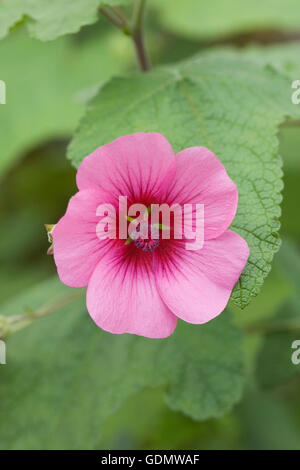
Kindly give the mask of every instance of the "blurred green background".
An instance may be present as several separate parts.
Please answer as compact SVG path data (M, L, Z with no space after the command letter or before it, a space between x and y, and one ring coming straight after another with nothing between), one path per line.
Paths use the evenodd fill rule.
M53 258L46 256L48 243L43 224L56 222L64 212L69 198L75 191L75 171L65 157L67 145L86 104L102 82L112 76L136 69L131 41L101 18L98 23L84 28L77 34L45 43L30 38L24 27L19 27L0 43L0 78L7 82L7 104L0 109L0 185L1 189L0 210L0 287L1 309L4 313L13 300L15 314L22 313L24 305L17 300L30 287L56 274ZM105 426L90 431L97 434L98 444L92 448L127 449L300 449L300 366L286 365L292 339L300 339L298 300L300 283L300 221L299 212L300 190L300 130L295 126L282 126L279 136L284 175L281 234L283 241L281 250L275 257L273 268L258 297L243 311L231 306L236 321L246 332L245 350L248 374L243 398L231 412L220 418L199 422L169 409L164 400L162 387L147 388L131 397L105 421ZM297 2L274 1L272 9L257 1L238 2L244 6L238 9L235 1L212 2L201 7L201 2L163 1L150 1L147 25L147 41L154 65L180 60L202 50L218 48L237 48L242 53L265 57L277 48L284 59L291 54L299 59L299 73L293 77L300 80L300 7ZM39 442L39 425L43 428L42 434L47 434L47 416L58 413L49 397L56 394L50 381L44 394L43 409L35 409L34 399L23 403L23 395L14 389L5 407L16 408L15 425L20 428L24 439L10 430L7 439L0 446L40 448L46 440L42 436ZM271 323L281 316L298 318L298 327L292 331L266 333L254 326L264 321ZM28 412L43 414L30 440L25 435L32 432L21 423ZM81 426L89 426L84 407L78 413L78 430L69 429L69 433L78 433L80 439ZM19 363L21 381L40 386L38 377L27 377ZM23 348L17 338L28 335L29 327L18 333L8 348ZM40 349L34 348L24 355L24 362L32 355L32 369ZM10 380L9 373L3 378L0 369L0 380ZM5 411L0 411L0 419L6 420ZM84 336L78 334L77 342L84 342ZM83 449L90 443L82 441ZM56 328L60 330L59 315ZM16 380L10 387L19 386Z

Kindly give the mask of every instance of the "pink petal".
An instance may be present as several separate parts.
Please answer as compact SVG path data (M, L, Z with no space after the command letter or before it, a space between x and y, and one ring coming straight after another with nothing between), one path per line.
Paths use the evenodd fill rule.
M131 251L130 244L126 250L114 250L110 252L100 261L91 278L87 292L87 308L94 322L101 328L114 334L130 333L151 338L163 338L172 334L176 326L177 319L162 301L157 291L154 275L152 269L152 256L133 247L137 255L130 258Z
M96 228L100 218L96 216L97 207L101 204L106 196L102 194L100 190L91 189L78 192L70 199L66 213L60 220L55 227L52 233L54 246L54 258L60 279L65 284L72 287L83 287L87 285L92 273L104 252L108 242L99 240L96 233Z
M222 234L230 225L235 215L237 209L238 195L237 189L235 184L229 177L224 167L217 157L210 151L203 147L192 147L179 152L176 156L176 175L168 189L166 198L170 204L204 204L204 229L205 239L215 238Z
M205 241L202 249L198 251L190 251L186 250L183 242L178 243L178 247L173 247L174 252L166 255L165 259L157 259L156 272L158 290L163 300L174 314L185 321L198 324L207 322L221 313L226 306L233 288L246 264L249 254L249 248L244 239L234 232L228 230L217 239Z
M131 201L144 203L145 199L154 197L160 193L162 186L162 182L170 173L174 174L175 170L175 156L171 146L164 136L158 133L137 133L135 134L121 137L108 144L98 148L91 154L84 159L79 168L77 174L77 185L80 190L92 187L100 187L116 198L120 196L127 196Z

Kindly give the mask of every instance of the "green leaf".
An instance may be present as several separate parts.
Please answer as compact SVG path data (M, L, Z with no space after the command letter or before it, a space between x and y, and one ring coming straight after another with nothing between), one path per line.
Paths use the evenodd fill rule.
M68 38L64 38L52 43L43 43L30 39L21 31L17 31L0 44L0 78L6 82L7 94L6 105L0 105L0 139L1 143L0 176L19 158L34 147L48 140L69 137L76 125L84 107L85 97L82 90L94 90L102 80L106 80L111 75L125 69L129 60L117 38L118 32L113 31L103 35L96 35L90 38L75 42Z
M217 54L227 55L233 57L238 57L249 58L255 62L259 62L263 65L270 64L282 74L290 78L290 85L291 93L295 91L295 89L292 90L292 82L300 78L300 63L298 59L300 52L300 46L299 42L289 42L287 43L273 44L265 46L253 45L248 46L242 49L240 48L235 48L227 46L215 47L212 49L206 49L203 53L203 55Z
M278 70L282 73L287 75L291 80L291 82L300 78L300 63L299 58L300 50L300 46L299 42L292 42L290 43L281 44L275 45L274 44L267 46L263 47L251 46L243 50L243 54L266 63L270 63Z
M212 39L257 30L270 30L297 31L300 23L300 5L298 0L225 0L184 0L152 0L159 13L162 24L174 33L190 38Z
M122 405L126 399L146 386L164 385L166 389L166 399L169 406L198 420L220 416L229 411L240 398L244 380L244 370L242 348L242 335L232 324L229 312L204 325L196 326L180 322L174 334L165 340L152 340L132 335L112 335L98 329L86 313L83 297L62 310L36 321L27 328L11 336L7 343L7 365L0 368L0 445L2 449L49 449L58 448L83 449L94 448L98 443L104 420ZM22 313L23 308L27 306L35 310L43 303L72 291L55 279L46 281L2 308L1 313L7 315Z
M280 244L278 236L282 184L281 160L278 154L277 129L287 116L299 117L300 108L291 104L290 81L271 68L243 58L218 54L210 54L170 68L143 75L113 79L103 87L91 103L85 116L82 120L69 149L69 158L77 165L93 150L119 136L139 131L159 131L168 138L176 152L190 146L205 146L214 151L223 163L232 179L237 183L239 194L239 207L232 228L247 240L251 252L249 261L232 295L233 301L244 308L259 291L264 279L270 270L273 256Z
M128 4L132 0L33 0L3 0L0 4L0 39L5 37L12 27L23 20L28 24L29 32L31 36L41 40L51 40L66 34L75 33L79 31L83 26L95 23L99 17L99 9L104 6L116 6L122 4Z

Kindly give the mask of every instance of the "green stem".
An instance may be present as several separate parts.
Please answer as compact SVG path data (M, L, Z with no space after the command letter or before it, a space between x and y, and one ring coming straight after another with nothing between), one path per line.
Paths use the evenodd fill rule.
M118 8L108 7L104 7L100 8L100 12L112 23L120 29L127 35L131 36L133 40L137 58L140 69L144 72L149 71L151 67L145 44L144 29L146 5L146 0L135 0L132 24L130 24L126 16Z
M112 8L106 7L104 7L100 9L101 13L113 24L118 27L118 28L123 29L124 24L120 17L116 14Z
M118 8L117 7L113 7L112 9L113 11L118 17L122 23L123 25L123 30L126 26L129 30L130 28L129 21L125 14Z
M72 293L64 296L60 297L54 301L50 302L42 307L36 311L28 307L24 308L27 312L26 314L7 316L0 316L0 339L5 339L12 334L28 326L34 321L47 315L55 312L61 309L72 302L83 294L83 290L79 289Z
M150 71L151 67L145 43L144 30L145 18L146 4L146 0L135 0L133 17L132 28L131 32L135 47L137 59L140 67L143 72Z

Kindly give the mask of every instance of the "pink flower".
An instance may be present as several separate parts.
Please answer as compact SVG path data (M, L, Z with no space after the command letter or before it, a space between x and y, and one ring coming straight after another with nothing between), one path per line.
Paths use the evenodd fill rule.
M66 213L53 229L54 257L60 279L65 284L72 287L87 287L87 308L92 318L99 327L114 334L131 333L153 338L162 338L171 335L175 329L178 317L189 323L202 324L212 319L223 311L246 263L249 255L248 245L239 235L228 229L236 213L238 197L237 188L216 156L206 148L200 147L187 148L175 155L171 146L163 135L156 133L139 133L118 138L113 142L97 149L83 160L77 172L77 185L80 191L71 198ZM117 208L119 196L127 196L129 205L142 202L147 208L153 203L204 204L205 211L204 244L202 249L195 251L186 250L184 240L150 240L145 246L139 239L127 244L125 240L99 240L95 230L100 218L96 214L98 205L108 203Z

